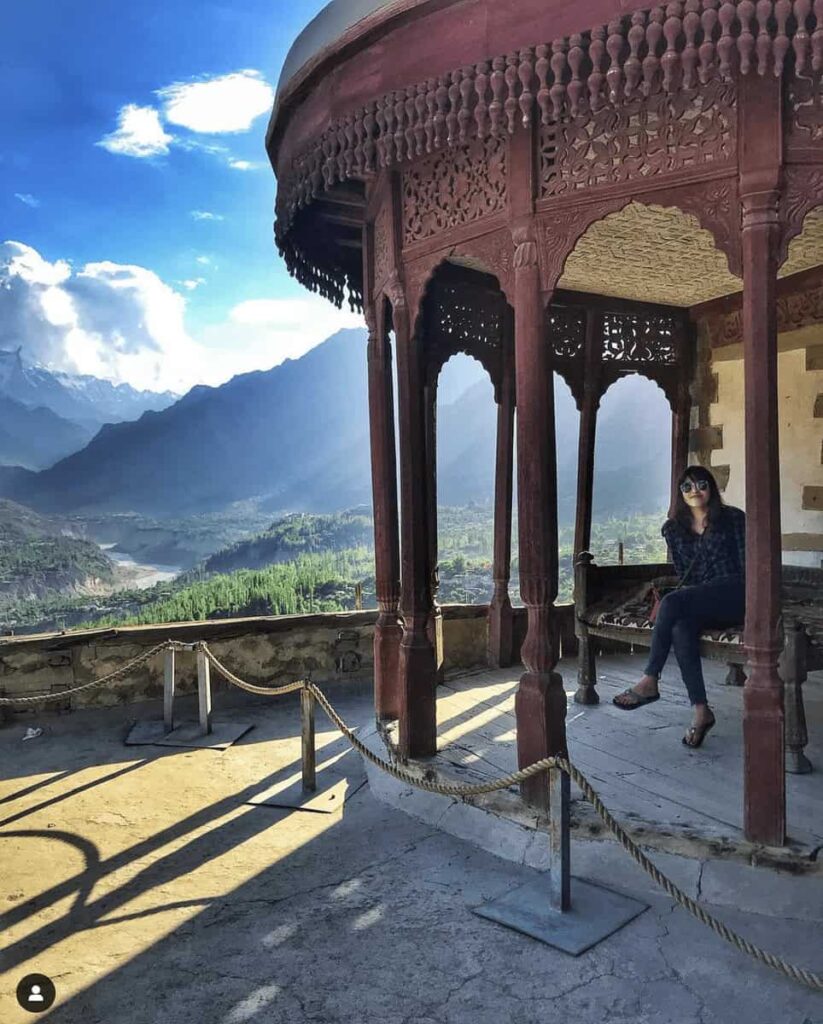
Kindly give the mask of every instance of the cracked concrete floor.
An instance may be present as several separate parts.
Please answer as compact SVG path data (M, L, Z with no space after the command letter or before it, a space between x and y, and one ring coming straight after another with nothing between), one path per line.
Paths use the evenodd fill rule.
M254 729L227 752L123 746L129 719L158 713L151 705L38 717L44 737L21 743L29 715L0 731L0 845L3 869L0 878L0 1022L13 1024L34 1018L14 1001L15 985L26 972L46 973L57 983L58 1001L41 1019L60 1024L239 1024L244 1021L337 1024L544 1024L549 1021L677 1024L720 1022L755 1024L823 1024L823 998L749 961L662 897L626 928L576 960L470 913L470 908L535 876L380 804L363 787L333 816L250 805L247 801L299 770L296 702L268 703L221 693L216 717L256 723ZM719 915L754 941L804 966L823 970L819 920L793 920L742 913L723 907ZM363 777L362 765L318 719L319 763L333 761L355 786ZM335 700L351 723L366 725L370 718L370 699L352 696Z

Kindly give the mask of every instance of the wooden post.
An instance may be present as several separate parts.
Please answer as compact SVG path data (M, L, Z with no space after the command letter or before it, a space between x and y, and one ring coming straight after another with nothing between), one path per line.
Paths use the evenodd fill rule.
M786 823L783 686L777 667L782 645L780 596L781 564L780 480L778 421L776 280L780 224L779 206L782 163L781 78L749 74L739 79L739 115L740 191L743 210L742 241L744 283L743 298L743 335L745 390L745 459L747 530L746 558L747 566L745 643L750 669L744 690L744 833L750 841L777 846L785 843Z
M199 719L202 735L210 735L212 731L212 700L210 678L210 664L205 653L202 648L198 648L196 656L197 662L198 690Z
M164 732L167 734L174 730L174 716L173 711L175 691L175 663L176 653L174 648L168 648L165 653L164 674Z
M394 274L386 288L393 306L395 334L397 343L401 489L401 608L403 631L400 647L399 670L400 717L399 746L402 757L424 757L436 754L436 672L435 653L427 632L431 608L429 522L427 498L426 449L423 379L419 345L415 344L404 290L398 276Z
M504 309L503 371L497 415L497 435L495 485L493 571L494 591L489 610L488 655L489 664L496 667L509 667L513 662L513 614L509 590L511 567L511 554L515 396L514 341L514 318L512 308L506 305Z
M399 671L399 654L402 631L399 615L400 585L400 562L397 494L397 478L391 350L385 318L385 303L381 300L379 309L370 308L366 313L369 328L368 363L370 430L375 548L376 594L379 610L374 637L375 713L380 721L398 719L400 714Z
M597 415L601 394L601 355L603 324L603 316L588 308L586 315L584 366L584 394L579 426L577 496L574 550L575 563L582 551L588 551L590 546L593 511L593 488Z
M302 787L305 792L316 792L316 754L315 731L315 706L316 702L313 693L304 687L300 692L301 724L301 751Z
M557 481L553 374L547 337L544 299L542 295L533 209L534 181L534 131L518 128L509 140L509 207L514 245L515 348L517 427L520 592L528 613L527 631L520 654L525 667L515 701L517 728L518 761L521 768L547 756L566 755L566 699L561 676L553 670L557 661L553 620L558 581ZM523 782L521 790L525 802L545 811L549 807L549 788L547 772Z
M428 624L428 635L435 653L436 675L438 683L444 680L444 647L442 610L437 600L439 585L438 560L437 489L437 453L436 438L437 380L433 373L431 379L427 380L424 386L424 403L427 477L426 482L426 493L428 516L428 529L431 613Z
M550 905L553 911L566 912L571 908L570 831L570 777L558 768L550 769Z
M676 401L672 413L671 478L671 487L669 516L672 517L676 508L678 481L688 465L691 418L691 397L690 386L694 363L693 355L696 344L696 332L693 326L683 324L678 342L678 367L681 375L678 380Z

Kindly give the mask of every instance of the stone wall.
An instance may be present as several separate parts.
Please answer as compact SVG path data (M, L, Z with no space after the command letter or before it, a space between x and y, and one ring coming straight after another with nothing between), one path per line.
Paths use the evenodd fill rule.
M0 696L21 696L62 691L102 677L167 639L188 643L205 639L216 657L243 679L263 685L281 685L310 674L319 685L332 688L341 684L373 685L373 639L376 611L333 614L288 616L86 631L3 639L0 643ZM444 611L445 671L482 666L486 663L487 606L446 605ZM163 695L164 655L159 653L125 680L89 689L71 698L71 706L110 705L156 699ZM177 653L177 692L190 692L196 689L196 661L194 652ZM228 687L214 671L213 684L215 691ZM49 707L61 708L60 702L50 702Z

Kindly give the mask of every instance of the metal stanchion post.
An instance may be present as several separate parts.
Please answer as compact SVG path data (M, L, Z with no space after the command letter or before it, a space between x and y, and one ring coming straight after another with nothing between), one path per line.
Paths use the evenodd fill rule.
M164 680L164 732L167 734L174 730L174 720L173 709L175 690L175 648L168 648L165 653Z
M313 694L305 687L300 691L301 713L302 770L302 784L304 792L315 792L317 788L316 777L315 719L315 699Z
M568 775L559 768L554 768L549 771L550 781L550 851L551 857L550 880L550 904L553 911L566 913L571 907L570 836L570 780Z
M210 676L210 666L205 651L198 647L197 655L198 696L199 710L199 718L202 734L206 736L212 734L212 706Z

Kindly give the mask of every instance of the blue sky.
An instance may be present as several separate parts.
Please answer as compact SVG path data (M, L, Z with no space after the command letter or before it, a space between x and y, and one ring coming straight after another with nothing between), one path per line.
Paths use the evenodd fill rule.
M315 344L337 327L357 322L291 282L273 246L272 227L275 181L264 152L264 135L274 87L287 51L298 32L325 4L319 0L288 3L283 0L138 0L85 0L81 3L27 0L4 5L0 38L0 87L4 100L0 123L0 347L22 344L27 358L61 369L89 372L143 386L183 388L199 380L214 383L251 368L266 368Z

